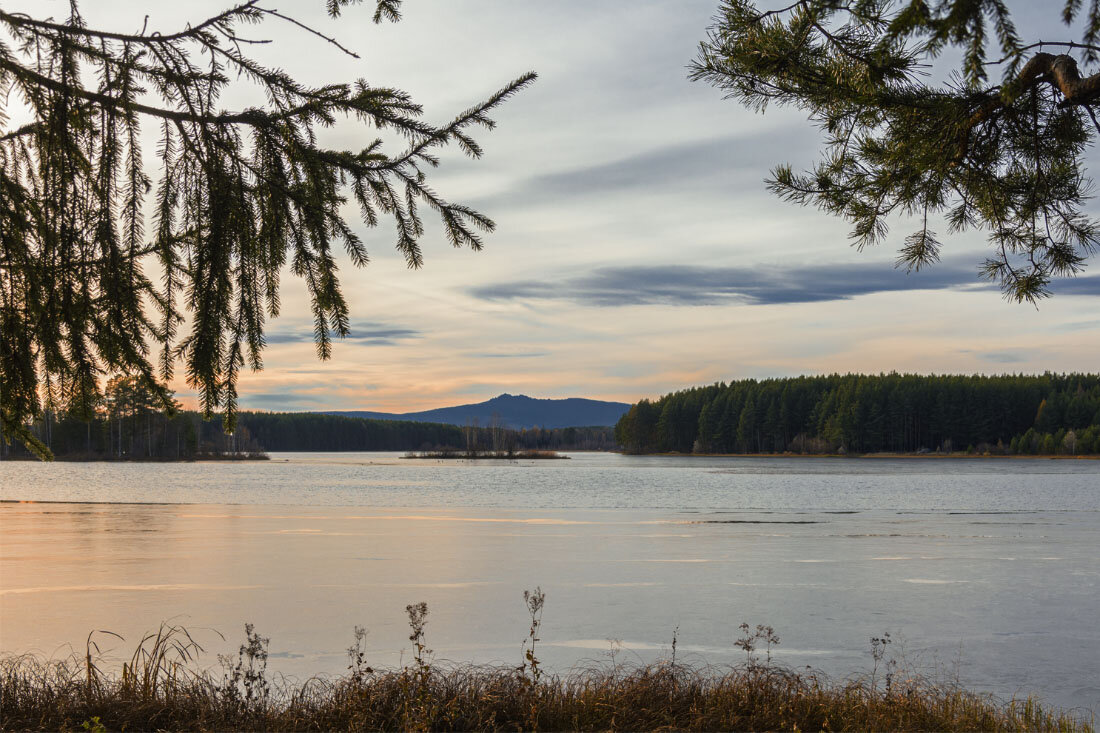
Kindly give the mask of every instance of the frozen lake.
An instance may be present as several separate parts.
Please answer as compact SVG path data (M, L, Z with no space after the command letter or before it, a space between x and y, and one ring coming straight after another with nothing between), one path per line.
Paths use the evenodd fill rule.
M732 645L740 622L771 624L783 640L775 659L789 666L811 665L838 677L870 671L869 637L892 633L892 652L917 669L959 677L967 686L1006 697L1034 693L1055 705L1100 710L1100 461L961 459L782 459L637 457L576 453L569 461L407 461L394 454L357 454L276 454L264 463L141 464L2 463L0 476L0 651L64 653L97 628L122 633L128 642L102 641L121 655L145 631L170 618L195 630L212 655L240 643L245 620L271 639L271 668L297 676L343 672L354 625L368 628L369 663L394 666L409 655L404 605L423 600L429 603L428 640L438 659L519 664L526 625L521 591L539 586L548 593L539 657L558 670L590 660L649 661L665 654L678 627L678 655L721 666L744 658Z

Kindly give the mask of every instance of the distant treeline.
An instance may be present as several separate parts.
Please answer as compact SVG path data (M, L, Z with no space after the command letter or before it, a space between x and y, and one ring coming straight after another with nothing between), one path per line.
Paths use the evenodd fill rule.
M738 381L688 389L635 404L615 427L616 439L631 453L814 453L923 452L928 451L1015 454L1100 454L1100 375L1078 374L1027 376L929 376L892 374L880 375L843 375Z
M315 413L240 412L234 435L224 434L220 418L204 419L195 411L179 411L170 417L164 413L136 379L123 378L110 384L107 400L88 421L67 412L48 411L30 427L57 457L70 459L179 460L281 451L527 450L612 450L617 447L611 427L586 427L513 431L498 426L481 428L419 422L373 420ZM0 439L0 455L7 457L30 457L30 452L17 443L6 445Z
M612 427L576 427L552 429L532 429L517 431L499 427L479 427L420 422L365 419L317 413L261 413L248 412L239 414L239 422L268 451L383 451L451 449L460 450L611 450L617 448Z
M59 406L46 410L29 428L50 449L54 456L74 460L182 460L201 457L243 456L248 454L263 455L263 447L253 439L247 427L242 426L231 436L223 432L220 420L203 420L198 413L175 409L169 416L162 403L141 378L123 375L112 378L106 384L103 398L87 411ZM0 454L4 457L29 457L33 455L21 443L0 440Z
M245 454L263 455L265 449L252 435L247 426L240 425L233 435L224 434L221 419L203 420L198 412L181 411L169 416L158 410L146 410L128 414L103 414L86 421L63 413L57 414L49 410L31 426L33 432L58 458L84 460L166 460L227 457ZM32 453L18 443L7 445L0 444L0 452L5 457L30 457Z

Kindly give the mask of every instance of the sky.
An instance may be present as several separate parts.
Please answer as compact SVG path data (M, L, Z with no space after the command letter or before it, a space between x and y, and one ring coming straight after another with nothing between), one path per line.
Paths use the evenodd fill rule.
M392 226L367 229L350 206L347 215L368 246L372 262L363 270L342 259L341 282L352 312L352 333L325 363L315 357L305 288L288 272L282 281L283 315L269 323L264 370L241 377L241 408L269 410L363 409L402 412L480 401L504 392L550 398L585 397L630 402L694 385L733 380L841 372L1000 373L1096 370L1100 364L1100 273L1094 260L1088 277L1056 286L1057 296L1036 307L1008 302L976 274L988 248L982 232L947 237L940 265L912 276L893 268L897 248L918 223L895 219L886 244L859 253L848 241L849 224L813 209L782 202L763 183L776 163L806 169L817 159L818 131L797 111L774 108L761 115L723 98L719 90L687 80L687 68L716 10L719 0L505 2L501 0L406 0L401 23L374 26L371 6L351 6L338 21L325 17L322 0L296 0L277 6L361 54L358 60L291 26L268 21L245 34L274 42L249 49L260 61L281 67L306 83L365 80L403 89L425 106L427 120L442 123L529 69L540 79L496 112L497 130L477 133L486 154L474 162L451 150L431 178L435 191L489 214L498 224L482 252L453 249L429 220L423 269L411 272L396 249ZM127 31L148 27L167 32L226 8L219 0L182 3L86 0L80 5L89 25ZM358 149L378 133L355 122L327 129L322 140L334 146ZM1059 37L1067 33L1026 2L1018 26ZM66 16L67 1L23 2L37 15ZM247 90L233 88L222 100L228 109L256 103ZM172 386L187 405L194 393L180 378ZM1100 158L1093 148L1086 159L1094 175Z

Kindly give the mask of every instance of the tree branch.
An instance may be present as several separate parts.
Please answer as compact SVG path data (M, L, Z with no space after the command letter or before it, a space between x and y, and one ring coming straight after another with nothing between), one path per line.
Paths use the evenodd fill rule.
M1010 102L1024 92L1046 81L1065 98L1057 105L1061 108L1080 106L1088 109L1100 99L1100 72L1087 77L1081 77L1076 60L1066 54L1055 55L1046 53L1038 53L1027 62L1007 90L992 90L991 95L969 119L964 126L964 135L956 161L960 161L968 152L971 131L1009 106ZM1006 100L1005 91L1012 93L1010 99Z
M81 35L87 37L143 44L163 43L181 39L192 38L204 29L226 20L255 6L261 0L249 0L222 13L212 17L194 26L190 26L184 31L163 35L158 33L133 35L94 30L81 26L55 23L35 19L20 13L10 13L0 10L0 20L16 27L28 27L43 30L47 30L67 35Z
M165 109L128 101L108 95L80 88L38 73L0 56L0 69L9 71L23 82L81 98L100 105L122 111L131 111L177 122L189 122L203 124L249 124L255 126L274 121L296 117L324 111L325 104L340 101L334 98L326 99L321 97L275 114L259 109L247 109L240 112L209 115ZM5 135L3 139L30 131L25 127Z
M319 37L335 46L346 54L354 58L359 59L359 55L344 46L333 38L321 33L315 29L293 18L274 10L262 8L258 8L261 12L278 18L291 23Z

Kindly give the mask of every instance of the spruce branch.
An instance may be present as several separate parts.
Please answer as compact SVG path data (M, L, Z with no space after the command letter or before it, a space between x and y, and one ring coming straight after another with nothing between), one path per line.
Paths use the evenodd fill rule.
M0 11L0 86L16 91L33 118L11 129L0 105L0 272L0 410L5 438L22 440L46 458L49 453L25 427L47 404L83 406L95 403L103 381L114 374L136 374L168 409L170 400L164 384L180 362L205 414L222 411L227 431L234 425L241 370L262 368L265 321L280 312L279 282L284 266L307 284L319 358L330 358L334 339L350 333L350 310L340 286L337 254L341 249L357 268L370 262L362 238L340 212L351 194L367 227L379 226L387 216L396 226L395 243L411 268L422 266L423 205L442 221L447 242L480 250L480 232L493 229L492 220L435 192L424 171L439 164L437 150L452 144L476 159L483 151L470 129L494 127L489 113L536 78L526 73L444 125L426 122L423 107L402 91L355 81L308 88L283 70L263 67L245 53L250 44L265 42L238 34L239 24L276 20L356 55L331 36L257 0L249 0L174 33L119 33L86 27L74 1L70 19L61 23ZM318 129L343 120L397 133L404 141L393 154L376 139L358 151L330 149L318 143ZM237 111L223 111L220 102L233 77L263 90L267 104ZM157 172L145 170L141 128L153 121L159 129ZM375 21L399 19L399 0L375 0ZM329 0L327 9L333 17L353 1ZM160 274L157 282L143 271L154 259Z

